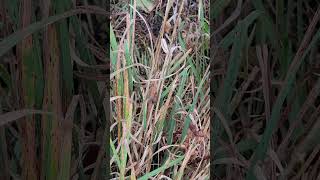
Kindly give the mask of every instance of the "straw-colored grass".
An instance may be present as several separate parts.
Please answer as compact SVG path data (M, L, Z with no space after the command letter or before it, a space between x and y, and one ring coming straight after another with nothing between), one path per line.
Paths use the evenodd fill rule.
M207 1L188 2L184 0L151 2L150 9L141 7L141 1L132 0L128 3L124 1L113 1L111 7L112 16L111 23L111 60L112 68L111 83L113 84L111 94L112 106L111 147L111 170L113 179L147 179L152 178L159 179L163 178L170 179L209 179L209 131L210 123L209 104L209 36L208 5Z

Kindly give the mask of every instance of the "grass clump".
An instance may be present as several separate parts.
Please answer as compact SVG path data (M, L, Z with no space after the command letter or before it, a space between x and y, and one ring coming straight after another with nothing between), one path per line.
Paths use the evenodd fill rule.
M104 106L107 97L106 93L108 76L106 72L107 68L107 45L98 43L105 41L96 27L104 23L108 14L105 9L106 4L99 0L91 1L84 0L74 1L68 0L64 1L14 0L0 0L0 7L0 157L0 179L8 180L12 179L35 180L39 179L54 180L59 179L63 180L72 179L91 180L105 179L108 171L106 159L107 151L106 147L107 141L107 110ZM105 28L104 37L108 33Z
M317 128L318 121L316 117L319 113L318 109L319 105L318 99L319 91L318 82L319 78L314 67L317 60L319 37L320 8L318 1L286 1L282 0L274 1L244 1L240 0L231 2L218 0L213 4L216 11L211 15L213 22L213 68L212 72L220 72L213 74L212 78L214 97L214 114L212 148L213 146L214 177L220 179L236 179L240 177L248 180L255 179L318 179L319 163L316 163L319 152L319 141L314 140L319 136L312 131Z
M201 1L146 1L137 1L133 0L129 2L123 1L112 1L111 10L112 14L110 38L111 42L111 62L112 66L111 83L113 84L111 93L112 105L111 145L111 169L113 179L124 179L128 178L135 179L161 178L186 179L209 179L209 133L210 119L209 109L210 105L209 96L209 36L208 1Z

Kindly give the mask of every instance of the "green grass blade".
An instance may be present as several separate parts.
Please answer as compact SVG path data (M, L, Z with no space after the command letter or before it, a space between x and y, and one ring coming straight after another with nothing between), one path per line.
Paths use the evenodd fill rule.
M140 180L147 180L169 168L176 165L181 162L183 162L181 161L185 158L183 156L178 158L174 160L173 160L166 164L165 164L158 168L154 170L149 173L146 174L139 178L137 179Z

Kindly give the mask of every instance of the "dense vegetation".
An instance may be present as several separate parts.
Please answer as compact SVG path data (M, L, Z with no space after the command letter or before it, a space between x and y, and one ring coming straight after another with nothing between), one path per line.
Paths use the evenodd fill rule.
M319 26L320 14L319 1L313 0L214 0L211 9L212 35L211 44L212 69L211 90L214 100L213 107L212 140L212 151L213 179L220 179L315 179L320 179L319 169L319 153L320 147L319 139L320 121L319 117L320 109L319 94L320 90L319 69L319 43L320 33Z
M53 1L27 0L0 0L0 179L21 179L25 180L46 179L106 179L109 165L112 179L146 179L150 178L185 179L219 179L319 179L320 161L319 157L320 107L319 95L320 89L319 70L320 6L317 0L214 0L210 2L210 24L209 22L209 0L178 0L156 1L147 0L111 1L111 15L106 12L107 2L100 0L57 0ZM105 157L111 155L109 163ZM210 114L213 120L210 124Z
M166 1L133 0L128 3L127 1L112 1L111 8L111 28L110 32L111 50L111 63L112 67L111 82L112 86L111 95L113 117L111 124L111 162L112 177L116 179L123 179L127 177L133 179L148 179L152 177L156 179L209 179L209 129L210 125L209 76L209 1L170 0Z
M0 81L0 112L0 179L22 179L26 180L45 179L106 179L109 164L113 179L137 178L141 179L167 177L182 179L186 178L205 179L209 178L209 44L209 1L130 1L112 1L111 24L108 24L107 3L99 0L55 1L25 0L1 0L0 5ZM105 159L109 149L111 157L110 163ZM108 64L109 48L111 60ZM110 78L107 73L111 66ZM107 84L111 79L110 90ZM108 139L109 126L111 135Z
M106 179L108 163L106 159L107 125L108 111L108 99L106 95L108 78L106 70L108 69L107 54L108 47L106 41L108 24L106 23L109 15L106 10L106 2L101 0L80 0L76 1L66 0L0 0L0 124L0 179L20 179L27 180L48 179L55 180L80 179L84 180L88 179L95 180Z

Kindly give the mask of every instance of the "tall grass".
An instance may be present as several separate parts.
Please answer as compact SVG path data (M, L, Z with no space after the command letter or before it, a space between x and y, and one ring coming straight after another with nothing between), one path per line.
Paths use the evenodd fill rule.
M112 156L110 164L113 179L147 179L151 178L196 179L209 179L209 94L209 53L209 36L208 1L191 2L167 0L161 3L150 1L151 5L146 8L141 5L143 1L132 0L129 4L122 1L113 1L111 7L112 15L110 36L111 44L111 60L112 68L111 81L113 85L111 95L113 115L111 129L111 137L110 141ZM162 17L158 24L153 24L157 14ZM188 5L194 7L192 11L188 9Z
M5 0L0 3L1 24L0 29L0 77L1 81L0 92L0 108L1 112L0 119L0 158L1 162L0 179L24 179L28 180L45 179L101 179L106 178L107 171L106 158L106 122L109 115L104 112L109 108L104 108L102 99L107 98L105 85L106 79L99 80L99 76L106 76L107 64L107 53L105 45L97 42L104 39L97 36L96 32L88 31L87 25L92 26L88 29L93 29L92 18L102 17L106 18L108 14L101 6L105 3L98 1L93 5L88 5L88 1L33 1L29 0L15 1L9 1ZM87 19L83 20L81 15L85 13ZM104 21L95 22L96 26ZM106 28L104 34L108 33Z
M315 1L245 1L240 13L238 7L241 0L235 2L215 1L212 8L217 10L211 15L213 22L213 38L217 40L211 45L214 47L213 72L218 71L222 73L213 73L212 78L216 86L211 90L215 93L214 102L213 143L213 161L214 167L213 176L217 178L271 179L315 179L320 178L316 172L319 167L319 163L310 163L316 161L316 156L319 152L316 133L311 133L311 129L317 129L318 101L318 76L314 67L317 60L319 35L319 3ZM237 18L232 18L233 22L225 23L237 13ZM309 143L309 148L300 148Z

